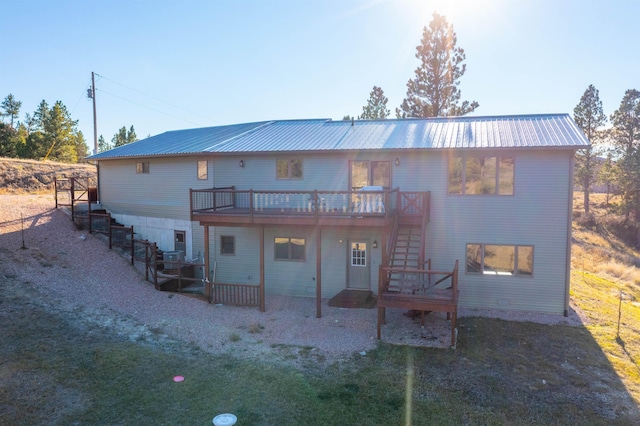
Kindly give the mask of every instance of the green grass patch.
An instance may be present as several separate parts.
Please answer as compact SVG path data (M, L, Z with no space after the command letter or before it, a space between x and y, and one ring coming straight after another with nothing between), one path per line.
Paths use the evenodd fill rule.
M215 356L188 345L143 340L131 342L98 326L82 325L39 307L22 296L0 303L0 313L10 311L12 319L3 330L0 405L9 424L95 424L178 425L209 424L216 414L229 411L237 415L241 424L256 425L403 424L503 424L515 421L519 424L627 424L635 418L621 402L626 391L605 356L587 330L581 328L510 322L484 318L465 318L460 321L461 331L457 350L421 349L383 344L363 357L357 354L339 364L305 363L298 369L271 359L242 360L229 356ZM294 351L299 359L309 357L313 347L287 347L277 349ZM615 404L604 404L600 396L604 392L618 397ZM173 382L174 375L185 376L184 383Z

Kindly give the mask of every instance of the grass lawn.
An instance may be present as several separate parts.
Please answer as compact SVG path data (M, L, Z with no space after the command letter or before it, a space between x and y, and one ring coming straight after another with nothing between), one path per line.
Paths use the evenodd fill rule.
M522 323L482 318L462 319L458 350L424 349L384 345L364 356L358 355L340 364L299 369L265 360L245 361L203 353L197 348L171 343L127 340L99 326L69 320L40 306L28 291L11 289L12 283L0 277L0 315L3 319L0 373L0 414L6 424L67 424L180 425L209 424L216 414L232 411L243 425L304 425L453 424L631 424L639 419L632 414L633 404L615 369L628 365L612 363L608 351L599 346L597 333L583 328ZM185 376L184 383L173 382L174 375Z

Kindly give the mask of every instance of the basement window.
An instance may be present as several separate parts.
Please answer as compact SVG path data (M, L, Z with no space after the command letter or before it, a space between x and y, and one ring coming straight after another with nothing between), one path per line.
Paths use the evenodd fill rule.
M503 245L481 244L467 244L466 251L466 272L472 274L494 275L501 276L533 276L533 246L525 245Z
M145 173L149 173L149 162L137 162L136 165L136 173L138 174Z

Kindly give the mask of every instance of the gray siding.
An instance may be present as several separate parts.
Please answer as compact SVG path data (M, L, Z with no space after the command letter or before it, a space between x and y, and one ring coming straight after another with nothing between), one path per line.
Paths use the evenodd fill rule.
M197 180L197 161L207 157L185 157L183 158L158 158L134 160L122 160L104 161L100 163L100 199L103 205L113 213L149 217L160 217L186 220L190 220L189 202L189 188L205 188L213 186L211 160L209 166L209 180ZM136 165L137 161L149 161L149 173L136 174Z
M347 190L349 183L349 159L386 160L391 162L392 186L404 191L431 191L431 216L427 236L427 256L433 259L433 268L449 270L456 259L460 261L460 302L463 307L528 310L562 313L565 307L565 286L567 262L567 230L572 150L487 150L487 155L509 155L515 157L515 187L513 196L460 196L447 194L447 151L380 153L365 151L339 154L247 155L219 156L209 162L209 180L200 182L196 176L197 157L150 160L150 174L135 174L135 160L103 161L100 166L101 200L108 209L118 213L149 217L162 217L189 220L189 188L223 187L235 185L237 189L276 190ZM316 242L313 228L267 228L265 232L265 277L267 293L301 296L315 296L316 281ZM218 262L217 279L226 282L259 283L259 228L211 228L210 260ZM534 245L534 277L474 275L465 273L465 252L467 243L522 245ZM329 298L345 287L347 274L347 242L355 237L381 241L380 230L352 230L347 227L322 230L322 295ZM306 262L274 261L272 240L276 235L306 238ZM276 180L276 158L303 158L303 180ZM192 223L192 254L204 253L204 227ZM234 235L236 239L236 256L221 256L219 252L220 235ZM372 249L371 289L376 291L380 249ZM239 167L239 159L244 159L244 167Z
M565 282L567 262L567 221L571 155L566 152L529 152L516 154L514 196L456 196L446 194L446 161L440 161L443 179L434 183L432 191L432 205L428 236L428 255L434 259L435 264L446 268L456 259L460 259L460 304L464 307L529 310L558 313L563 313L565 305ZM500 276L466 274L465 268L466 243L534 245L534 277Z
M265 229L265 290L267 294L284 294L303 297L316 297L316 234L314 228L306 227L273 227ZM218 282L259 284L260 261L259 228L217 227L211 234L211 262L217 262L216 278ZM345 288L347 276L348 248L347 243L350 239L367 238L381 240L378 230L353 232L346 228L322 229L322 298L328 298L333 296ZM274 256L274 241L275 237L286 237L305 238L306 248L305 261L275 261ZM378 269L381 259L380 248L371 250L371 290L377 291ZM220 255L220 239L222 235L234 236L236 243L236 256Z

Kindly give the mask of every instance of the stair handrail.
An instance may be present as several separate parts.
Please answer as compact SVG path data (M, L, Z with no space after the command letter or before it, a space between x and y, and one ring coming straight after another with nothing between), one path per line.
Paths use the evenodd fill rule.
M422 202L423 206L422 211L421 234L420 241L420 246L418 260L418 265L424 265L425 261L426 249L426 233L427 223L429 222L430 200L430 190L422 195Z
M452 273L452 297L453 299L456 303L457 305L458 297L458 261L456 258L454 269Z
M399 227L399 213L396 212L393 222L392 228L386 248L386 259L384 259L382 266L390 266L390 262L392 253L397 242L398 231Z

